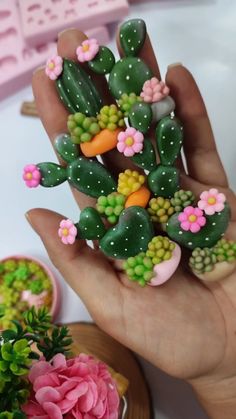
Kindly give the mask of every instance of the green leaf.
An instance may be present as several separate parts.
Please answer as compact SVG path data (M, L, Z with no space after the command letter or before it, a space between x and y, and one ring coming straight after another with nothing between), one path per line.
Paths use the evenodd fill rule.
M1 352L2 358L6 361L11 361L13 358L13 347L11 343L9 342L7 342L3 344L1 348Z
M21 352L26 348L28 348L28 341L26 339L22 339L14 343L13 347L16 352Z
M16 339L17 335L17 334L14 330L8 329L2 332L2 336L4 340L4 341L8 341Z

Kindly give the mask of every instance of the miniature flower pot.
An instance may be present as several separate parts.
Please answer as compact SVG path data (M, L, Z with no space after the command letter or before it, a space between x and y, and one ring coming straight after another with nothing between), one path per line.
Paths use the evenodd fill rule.
M13 255L0 260L0 301L2 305L9 297L12 303L7 305L7 310L12 313L13 312L12 318L20 320L20 314L34 304L38 308L42 305L46 305L53 319L54 320L58 312L60 297L60 290L58 281L52 271L41 261L32 257L20 255ZM7 261L9 262L9 267L4 267ZM5 287L3 292L3 287L1 291L2 286ZM17 264L22 261L21 265ZM0 322L0 330L2 326ZM12 320L9 317L9 322Z
M232 262L228 262L224 261L222 262L216 263L213 270L209 272L206 272L202 274L196 273L194 270L194 275L198 277L200 279L205 282L216 282L222 280L233 273L235 271L236 267L236 261Z
M158 102L152 103L151 107L152 109L152 113L153 117L152 122L154 123L159 121L166 116L173 112L175 108L175 103L173 99L169 96L165 97L165 98Z
M175 242L175 248L173 252L173 254L170 260L167 260L155 265L154 268L155 275L150 281L147 285L154 286L158 286L163 284L167 281L169 280L176 270L179 264L181 256L181 251L180 246L178 246Z

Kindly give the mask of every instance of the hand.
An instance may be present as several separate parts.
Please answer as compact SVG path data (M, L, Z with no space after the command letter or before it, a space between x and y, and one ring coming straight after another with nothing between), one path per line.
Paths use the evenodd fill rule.
M208 410L212 412L209 406L218 399L218 412L224 403L225 388L227 400L236 395L236 346L235 327L236 305L236 273L221 282L209 285L204 284L189 274L183 262L173 277L166 284L155 288L149 287L141 288L138 284L130 282L120 268L120 264L107 259L98 250L94 250L87 246L86 242L78 241L72 246L65 246L57 240L57 229L62 216L47 210L35 209L28 212L27 216L32 226L41 237L51 259L68 283L79 295L86 305L95 322L105 331L119 341L171 375L188 380L192 384ZM225 193L232 209L232 220L229 230L229 238L236 239L236 197L229 188L226 176L217 151L212 131L205 107L197 86L192 76L187 69L180 65L174 65L167 70L166 82L177 105L176 112L183 124L185 133L184 150L188 171L188 177L184 172L182 164L181 188L192 190L196 195L213 186ZM33 89L37 107L42 121L51 141L61 132L66 132L67 112L58 97L54 84L46 76L41 68L33 76ZM86 37L78 30L68 30L59 36L58 47L58 54L74 60L76 48ZM105 164L117 174L131 165L118 152L112 151L106 155ZM152 69L154 74L160 78L159 69L148 37L140 55ZM80 209L93 204L93 200L76 191L72 191ZM107 103L111 103L105 79L97 76L93 76ZM231 387L226 386L231 379Z

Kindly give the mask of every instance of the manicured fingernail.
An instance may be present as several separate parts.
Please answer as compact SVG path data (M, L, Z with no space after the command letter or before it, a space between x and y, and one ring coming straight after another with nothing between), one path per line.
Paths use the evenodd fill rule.
M60 38L64 33L72 30L76 30L76 28L72 27L71 28L67 28L62 31L58 33L58 38Z
M39 66L41 67L37 67L34 71L33 74L35 74L42 71L43 70L45 70L45 66Z
M34 231L37 233L37 231L35 229L31 219L30 214L31 213L27 212L25 213L25 217L28 222Z
M183 66L183 64L181 62L178 62L168 65L168 69L170 69L176 67Z

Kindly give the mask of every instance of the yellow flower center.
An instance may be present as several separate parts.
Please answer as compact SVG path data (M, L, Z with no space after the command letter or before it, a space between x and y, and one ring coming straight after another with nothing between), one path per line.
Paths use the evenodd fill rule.
M130 136L126 138L125 143L127 146L132 146L134 142L134 139Z
M84 52L87 52L89 49L89 44L85 44L85 46L84 44L82 48Z
M216 203L216 198L212 197L211 197L209 198L208 199L208 204L213 205Z
M69 230L66 228L65 227L62 231L63 236L68 236L69 234Z
M53 70L55 66L54 62L52 60L48 65L49 69Z
M29 180L31 180L33 177L32 173L28 172L26 175L26 178Z
M188 219L190 222L195 222L197 220L197 216L193 214L189 216Z

